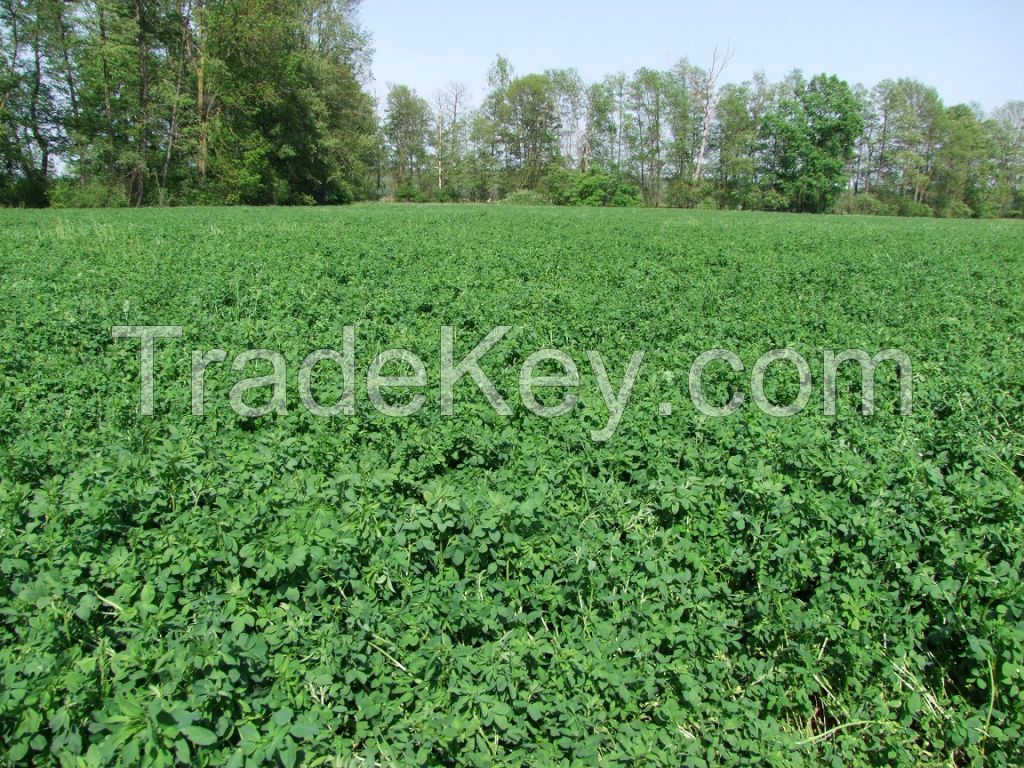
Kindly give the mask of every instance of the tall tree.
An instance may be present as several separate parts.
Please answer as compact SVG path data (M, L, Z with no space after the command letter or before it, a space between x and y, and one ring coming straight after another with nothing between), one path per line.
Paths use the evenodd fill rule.
M990 166L992 154L990 139L982 122L970 107L960 104L946 109L943 124L943 137L935 159L935 184L934 201L939 212L944 215L969 216L986 209L990 204L990 190L986 181L992 177Z
M756 205L756 158L755 151L761 126L750 85L746 83L738 86L730 85L723 87L717 110L718 116L717 126L712 138L712 145L716 148L718 158L716 178L720 199L724 207L752 207Z
M605 170L616 169L616 141L618 130L616 115L616 103L613 91L607 81L591 84L586 90L586 113L584 133L580 151L580 170L586 173L591 167Z
M544 74L552 86L560 128L560 156L570 167L579 168L584 164L582 160L582 146L585 140L585 123L587 112L587 97L585 84L576 69L563 69L559 70L549 70Z
M671 74L644 68L637 71L628 85L629 129L627 133L631 159L647 205L658 206L661 202L664 178L671 141L671 108L678 100L675 94L675 83Z
M469 112L469 91L463 83L452 82L445 89L434 92L434 148L437 176L437 191L440 196L450 199L460 199L465 192L462 182L463 160L465 153L467 126L467 116Z
M561 122L559 118L556 88L548 76L537 73L515 78L511 66L505 58L499 57L489 76L491 91L485 99L474 128L474 137L484 156L489 157L493 167L504 169L504 180L498 186L502 189L516 188L537 189L546 170L558 163L560 155Z
M996 110L991 121L987 124L995 154L994 170L995 174L995 185L999 191L997 215L1024 217L1024 101L1011 101Z
M695 159L693 181L699 180L702 176L708 145L712 130L719 94L717 87L718 82L734 53L731 47L721 54L716 46L713 54L710 68L702 73L695 69L691 69L692 87L696 97L695 102L700 105L701 116L700 121L700 141Z
M390 153L394 196L408 199L416 196L421 178L427 167L428 157L427 148L431 140L432 116L430 105L405 85L391 85L387 94L384 131Z
M790 94L782 99L774 112L765 117L765 127L773 147L769 179L774 189L784 197L787 209L797 211L822 212L830 208L847 181L846 167L853 154L855 140L864 129L858 101L847 84L834 76L818 75L806 84L798 72L791 77Z

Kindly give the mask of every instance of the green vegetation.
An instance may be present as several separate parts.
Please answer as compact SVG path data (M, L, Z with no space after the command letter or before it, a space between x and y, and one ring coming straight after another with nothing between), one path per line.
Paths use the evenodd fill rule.
M382 198L407 202L497 201L518 192L536 192L558 205L634 205L806 212L843 211L920 216L995 218L1024 216L1024 101L1014 100L986 114L976 105L945 105L935 89L913 79L885 80L872 88L797 70L774 83L758 72L742 82L727 82L731 52L716 52L706 68L684 57L665 71L645 68L586 82L573 67L517 74L509 60L499 55L490 71L486 93L473 95L458 81L423 96L403 84L390 84L379 100L370 95L370 33L358 25L358 0L0 0L0 206L85 207L210 204L330 204ZM566 175L578 177L583 190L566 189Z
M363 90L369 63L365 35L353 21L356 0L5 0L0 6L0 205L61 205L67 207L186 204L285 204L342 203L374 196L373 175L378 157L373 99ZM65 174L53 181L59 167Z
M738 213L455 206L357 206L345 208L136 211L0 211L0 762L18 765L301 765L1020 765L1024 760L1024 303L1024 230L1019 223L809 217ZM843 369L838 417L823 416L818 395L799 417L775 420L750 407L727 419L704 419L687 403L686 374L695 356L711 346L733 349L747 365L772 346L791 346L807 358L819 383L824 349L901 347L914 361L914 416L897 416L895 376L880 371L875 417L860 415L857 369ZM561 347L585 368L586 350L600 350L616 383L634 350L648 353L621 425L609 443L589 440L605 415L600 395L585 375L577 409L560 419L496 415L468 380L458 386L454 418L441 418L436 396L438 327L455 325L460 358L495 325L514 329L481 364L512 403L518 365L537 348ZM346 324L356 325L359 369L383 349L402 345L429 361L429 404L412 419L385 418L358 392L358 416L320 420L298 407L294 378L301 357L316 347L338 347ZM278 348L289 362L288 414L247 421L228 409L227 390L242 376L225 365L210 367L207 415L190 416L190 350ZM111 325L182 324L185 338L158 344L156 417L138 416L138 343L111 340ZM709 374L706 390L722 402L741 381L722 366ZM768 395L784 402L796 385L782 365L769 378ZM328 369L314 382L325 401L340 385Z

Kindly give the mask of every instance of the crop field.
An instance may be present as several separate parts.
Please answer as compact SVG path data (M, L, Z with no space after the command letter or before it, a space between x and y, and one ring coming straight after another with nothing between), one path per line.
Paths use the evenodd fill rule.
M195 209L124 211L0 211L0 765L64 765L815 766L1024 764L1024 223L676 211L369 205L335 209ZM751 373L760 355L779 347L797 351L810 367L810 401L801 413L782 419L755 406ZM531 413L517 385L524 360L543 348L562 350L579 368L574 408L553 419ZM858 367L840 369L836 415L823 409L825 350L901 350L912 362L912 413L903 414L897 365L878 366L873 415L864 411ZM315 413L302 404L303 360L316 349L339 349L352 338L354 401L349 412ZM502 416L467 374L455 387L450 416L439 393L444 328L453 329L455 363L498 327L510 328L478 362L509 408ZM421 405L411 416L386 415L372 402L368 371L377 354L399 347L422 359L427 387L390 387L387 403ZM155 340L153 416L140 413L140 339L114 337L114 326L180 326L180 337ZM735 353L744 368L708 365L702 391L718 407L738 392L745 401L731 416L710 417L693 405L687 379L697 356L714 348ZM274 405L266 416L239 415L230 394L243 379L275 374L274 363L237 357L246 349L278 350L286 373L283 396L254 385L243 397L248 406ZM765 374L764 392L774 404L793 402L802 384L793 365L781 361ZM306 376L319 404L340 401L349 382L330 360ZM207 359L202 417L194 414L193 356ZM627 400L616 422L593 359ZM563 402L564 389L536 390L548 407ZM644 352L631 389L623 385L631 358ZM393 359L389 375L410 375Z

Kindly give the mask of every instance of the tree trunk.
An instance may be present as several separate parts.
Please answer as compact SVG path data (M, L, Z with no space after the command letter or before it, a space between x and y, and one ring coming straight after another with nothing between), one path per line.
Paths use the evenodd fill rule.
M437 170L437 186L439 193L443 188L443 165L441 148L443 144L443 121L441 111L439 109L437 120L436 162Z
M39 111L39 104L42 88L42 75L40 42L38 26L32 39L32 46L34 66L32 95L29 106L30 116L32 123L29 128L40 151L40 160L38 172L44 180L48 178L49 172L49 141L43 130L41 117Z
M17 11L11 0L5 0L4 5L10 18L11 28L11 44L12 54L11 59L9 85L0 98L0 111L6 106L7 100L14 89L17 80L16 71L18 54L21 46L19 31Z
M704 104L702 126L701 141L693 178L694 182L698 181L701 177L704 162L718 100L715 89L717 81L728 65L734 52L730 47L720 59L717 47L716 47L704 86Z
M107 46L109 42L106 29L105 16L102 4L105 0L96 0L98 27L100 38L100 53L103 81L103 96L104 110L107 122L107 136L109 141L113 142L114 136L114 124L111 99L111 78L109 64L107 57ZM109 181L113 184L116 169L115 159L112 149L108 148L107 159Z
M197 39L198 54L196 66L197 84L198 149L198 169L200 181L204 182L207 174L208 142L208 115L205 70L205 17L203 1L199 0L196 7Z
M144 0L134 0L137 25L138 25L137 44L139 63L139 97L138 134L138 154L136 165L133 195L136 208L141 206L144 200L145 184L145 178L147 173L148 127L148 110L149 88L148 63L148 43L146 33L146 22Z
M64 74L69 93L69 100L72 111L73 120L77 122L79 118L79 109L73 69L68 48L67 33L63 10L63 2L58 2L57 7L57 20L59 27L62 60L64 67Z
M167 144L160 184L162 188L166 189L168 175L177 132L178 116L184 70L188 47L189 17L183 4L179 9L182 17L181 44L178 69L176 74L175 93L168 133Z

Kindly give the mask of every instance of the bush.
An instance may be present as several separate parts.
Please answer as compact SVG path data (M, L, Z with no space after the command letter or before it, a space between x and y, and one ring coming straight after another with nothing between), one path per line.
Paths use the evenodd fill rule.
M840 195L835 205L835 214L848 215L894 216L897 212L896 207L879 199L870 193L854 193L847 191Z
M571 205L580 205L594 207L601 207L608 204L614 182L610 176L598 173L590 173L585 175L579 175L575 180Z
M0 207L17 207L38 208L47 206L50 190L47 179L41 176L26 177L11 177L0 177Z
M926 204L917 202L910 198L902 198L898 204L898 215L904 217L931 217L935 214L931 207Z
M1000 215L999 206L990 200L980 200L973 207L975 217L981 219L990 219L999 218Z
M458 189L450 187L444 187L444 188L437 190L433 196L433 201L440 203L454 203L461 202L462 197Z
M401 202L424 202L423 194L410 182L405 182L395 191L395 200Z
M638 207L643 205L643 199L641 191L637 185L628 182L624 182L620 184L612 195L609 205L613 207Z
M643 201L641 193L637 186L611 174L592 171L578 178L576 193L579 205L621 207L633 207L640 206Z
M953 201L942 208L939 212L940 217L947 218L973 218L975 214L971 207L962 201Z
M110 208L127 207L129 203L127 196L121 186L114 187L97 180L84 181L67 178L55 180L50 193L50 206L57 208Z
M769 189L762 192L759 209L767 211L782 211L787 210L789 206L789 202L785 195L778 191L773 189Z
M542 181L542 189L552 204L562 206L575 204L575 190L577 173L564 168L559 168L547 174Z
M350 204L356 200L356 195L352 187L347 181L339 180L336 184L333 190L328 196L326 200L327 204Z
M680 208L696 208L705 200L713 195L713 189L711 184L705 180L693 181L684 175L670 181L668 186L666 199L669 206Z
M556 205L602 207L634 207L642 205L643 199L638 187L616 175L593 170L583 173L562 168L548 174L544 179L543 188L551 202Z
M533 190L517 190L506 196L501 202L508 205L529 206L544 206L550 204L549 200L541 193Z

